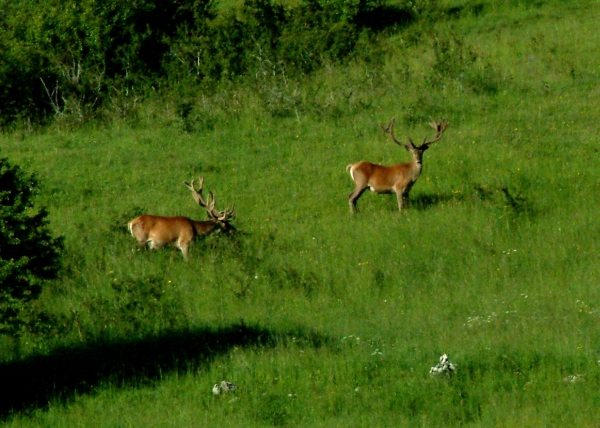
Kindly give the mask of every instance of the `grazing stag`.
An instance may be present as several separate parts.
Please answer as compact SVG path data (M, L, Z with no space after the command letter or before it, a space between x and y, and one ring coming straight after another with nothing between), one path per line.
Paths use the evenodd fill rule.
M233 208L220 211L215 210L216 199L212 192L209 193L209 202L205 201L202 194L204 179L200 177L199 190L194 189L194 179L190 184L184 182L191 192L196 202L206 210L210 219L206 221L196 221L186 217L169 217L149 215L143 215L131 220L128 224L129 230L140 246L148 244L151 249L157 249L167 244L174 243L181 251L186 261L189 246L192 240L196 237L210 234L211 232L220 230L226 232L236 229L229 223L235 214Z
M403 146L411 153L413 158L411 162L387 166L380 165L364 161L348 165L347 168L355 185L353 192L349 196L349 202L351 213L355 212L357 200L367 188L376 193L397 193L398 209L402 210L403 197L408 199L410 190L421 174L423 153L434 143L441 139L448 124L443 118L438 124L433 119L429 125L435 130L435 136L428 141L426 136L420 146L415 146L412 139L408 136L408 143L401 143L394 135L393 128L395 119L393 117L385 128L380 125L381 129L397 144Z

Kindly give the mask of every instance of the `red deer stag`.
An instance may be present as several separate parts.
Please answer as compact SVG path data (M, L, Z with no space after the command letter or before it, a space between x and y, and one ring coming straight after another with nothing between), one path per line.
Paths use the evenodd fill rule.
M441 139L448 124L446 120L442 119L437 124L433 119L429 125L435 130L435 136L429 141L426 136L420 146L415 146L412 139L408 136L408 143L403 143L394 136L393 128L395 119L393 117L385 128L380 125L381 129L397 144L403 146L412 154L413 158L411 162L387 166L380 165L364 161L348 165L347 168L355 185L353 192L349 196L349 202L351 213L355 212L357 200L367 188L376 193L397 193L398 209L402 211L403 198L408 198L410 190L422 173L422 158L424 153L430 145Z
M205 208L210 219L206 221L196 221L189 218L180 216L174 217L169 217L149 215L143 215L131 220L128 224L129 230L140 246L148 244L151 249L157 249L167 244L174 243L181 251L186 261L189 246L192 240L196 237L210 234L211 232L221 230L226 232L236 229L229 223L235 214L233 208L220 211L215 210L216 199L211 191L209 195L209 202L205 201L201 193L205 178L200 177L199 190L194 189L194 179L190 184L183 182L190 190L194 198L199 205Z

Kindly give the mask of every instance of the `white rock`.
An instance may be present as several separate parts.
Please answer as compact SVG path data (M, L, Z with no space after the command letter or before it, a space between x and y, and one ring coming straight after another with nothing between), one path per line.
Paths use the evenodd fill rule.
M581 374L577 374L575 375L570 375L563 378L563 381L569 383L578 383L584 381L584 376Z
M224 380L220 383L220 387L222 392L231 392L236 391L237 388L236 385L230 382Z
M450 375L458 369L457 365L449 361L447 354L443 354L440 358L438 364L430 369L430 374L435 375L442 375L440 374Z
M213 395L220 395L229 392L233 392L237 389L236 385L230 382L224 380L219 384L214 384L212 391Z

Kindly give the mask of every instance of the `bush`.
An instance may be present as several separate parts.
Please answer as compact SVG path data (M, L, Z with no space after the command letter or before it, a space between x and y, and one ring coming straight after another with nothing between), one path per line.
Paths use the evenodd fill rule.
M163 72L163 59L180 28L196 28L213 16L211 0L170 1L156 0L134 0L130 2L117 2L110 0L50 0L46 1L26 0L0 0L0 50L3 60L0 64L0 125L6 125L22 117L38 121L50 116L67 114L83 120L92 117L112 92L130 88L161 76Z
M40 295L44 281L55 278L61 266L63 246L63 239L52 237L47 225L47 210L43 208L36 212L32 201L37 192L37 181L35 177L26 175L18 166L12 166L5 157L0 160L0 333L16 335L23 323L20 315L28 302L34 300Z
M114 108L133 93L142 94L148 91L165 93L184 84L192 83L209 91L220 81L227 82L241 76L252 76L260 73L266 63L292 78L313 72L327 63L342 61L353 54L361 33L379 31L388 26L396 28L409 22L414 14L408 7L388 7L380 0L304 0L292 7L286 7L269 0L245 0L241 7L217 13L212 0L133 0L129 2L116 2L112 0L0 0L0 51L3 60L0 64L0 127L23 119L41 123L48 118L65 116L81 121L89 120L105 112L126 114L131 108ZM290 109L285 106L284 113L288 114Z

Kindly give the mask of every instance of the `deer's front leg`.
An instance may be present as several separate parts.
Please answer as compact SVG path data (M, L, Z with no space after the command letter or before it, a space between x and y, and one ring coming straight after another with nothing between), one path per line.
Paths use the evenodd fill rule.
M399 212L403 211L402 210L404 194L402 190L396 190L396 194L397 198Z

